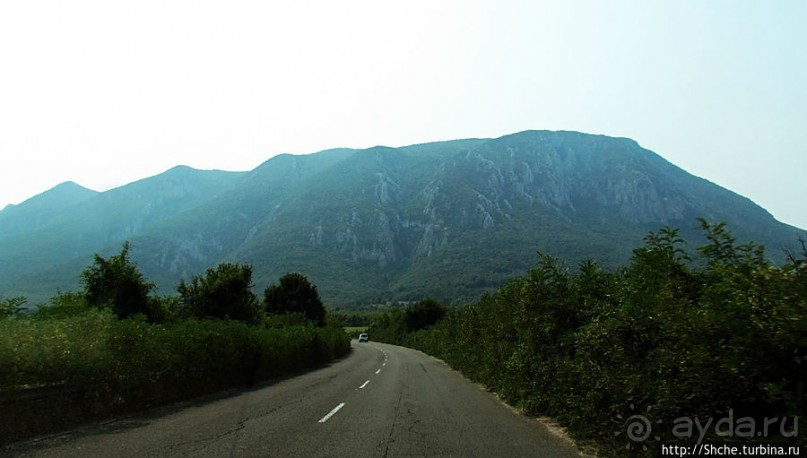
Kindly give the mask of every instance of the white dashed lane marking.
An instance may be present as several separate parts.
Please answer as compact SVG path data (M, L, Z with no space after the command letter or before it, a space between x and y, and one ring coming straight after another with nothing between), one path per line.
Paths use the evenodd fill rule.
M345 406L345 402L342 402L333 409L327 414L319 420L319 423L324 423L329 420L332 416L336 414L339 410Z

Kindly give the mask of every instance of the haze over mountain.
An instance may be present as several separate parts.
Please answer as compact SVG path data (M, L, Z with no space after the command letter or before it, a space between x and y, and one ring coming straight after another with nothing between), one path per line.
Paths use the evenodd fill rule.
M782 247L793 246L802 230L776 221L767 211L743 197L686 172L629 139L568 132L528 131L493 139L467 139L394 148L333 149L311 155L278 155L250 172L199 171L184 166L101 194L69 182L0 212L0 294L43 301L58 291L79 289L79 272L92 261L92 253L114 254L125 240L132 241L132 256L146 277L158 284L162 293L171 294L179 281L225 261L253 264L257 289L262 290L285 272L298 271L310 277L329 306L434 297L447 301L467 300L534 265L537 250L558 256L572 266L589 257L610 268L627 261L646 233L664 226L678 227L691 243L698 243L695 217L726 222L738 241L763 243L772 258L783 258Z

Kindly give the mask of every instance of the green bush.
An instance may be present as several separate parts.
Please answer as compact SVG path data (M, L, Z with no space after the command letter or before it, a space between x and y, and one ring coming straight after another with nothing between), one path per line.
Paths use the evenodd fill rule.
M251 290L253 286L252 277L252 267L248 265L239 265L228 263L222 263L214 269L208 269L204 276L194 276L189 285L182 281L177 289L180 295L180 301L183 308L192 316L199 318L228 318L254 324L260 320L260 312L258 299Z
M23 297L15 297L7 299L0 298L0 319L11 317L20 313L24 310L24 307L27 302L27 298Z
M153 283L146 281L138 269L129 259L130 243L125 242L120 253L106 259L95 253L93 264L89 266L82 272L81 277L86 301L89 305L100 309L109 308L120 318L128 318L138 314L150 315L150 308L149 293L156 288Z
M298 273L289 273L279 279L279 283L270 286L263 292L267 314L277 315L303 313L308 320L318 326L324 326L326 321L326 312L316 287L310 283L307 277Z
M467 307L451 309L436 325L415 332L407 327L404 311L394 311L378 318L371 329L374 339L409 345L441 358L530 414L554 416L578 438L599 442L605 454L624 455L626 443L623 418L632 414L632 408L651 408L652 418L666 420L666 427L654 429L645 453L658 454L662 451L654 436L664 443L692 446L698 439L672 435L672 420L679 418L751 418L760 426L766 418L792 418L807 414L804 386L807 369L807 249L781 268L766 261L763 247L752 244L738 245L723 225L699 221L708 243L698 250L698 259L690 261L677 230L666 228L645 238L645 246L635 250L630 265L615 271L604 271L590 261L581 263L575 274L549 256L541 255L539 265L523 277L515 278ZM751 439L722 437L712 427L703 439L703 443L788 444L804 439L770 435Z
M2 405L4 409L15 409L16 415L5 415L0 418L0 437L21 439L27 435L44 433L43 426L55 418L63 415L68 423L177 401L229 388L253 384L258 381L310 368L342 356L350 351L349 337L339 328L313 326L309 324L279 327L255 326L232 320L185 320L159 324L148 323L143 315L121 321L109 310L88 310L79 315L66 317L0 320L0 393L17 391L26 386L55 386L65 392L52 398L37 411L34 404L23 402Z
M25 298L0 300L0 414L0 443L60 428L88 419L172 402L310 368L342 356L350 352L350 339L340 326L326 326L326 313L315 287L301 274L290 274L281 278L281 285L266 289L274 311L282 313L263 319L256 296L252 292L252 266L223 263L203 276L194 276L190 284L180 283L178 297L151 297L152 286L128 259L130 246L127 241L120 253L107 259L95 254L94 263L83 270L83 293L60 293L34 315L3 319L19 313Z

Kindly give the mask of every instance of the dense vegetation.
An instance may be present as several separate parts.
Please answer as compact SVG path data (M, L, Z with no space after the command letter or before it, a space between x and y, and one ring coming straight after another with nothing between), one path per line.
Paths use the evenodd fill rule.
M208 269L205 276L194 276L189 285L182 281L178 288L181 303L190 314L201 317L218 318L228 318L249 323L257 323L260 319L260 305L256 296L252 291L252 267L248 265L238 265L224 262L214 269Z
M789 262L778 267L766 260L764 248L754 244L738 245L723 225L702 221L700 226L708 242L697 250L697 259L689 259L677 230L667 228L646 237L644 246L635 250L629 266L613 271L605 271L592 262L583 262L573 274L556 259L541 253L539 265L523 277L513 279L467 307L450 309L442 320L412 328L408 319L410 311L393 311L379 318L369 331L373 339L411 346L439 357L529 414L554 416L579 439L596 441L606 452L624 456L627 447L638 453L660 454L662 444L694 445L698 443L769 444L803 442L794 431L794 417L807 414L804 387L807 371L807 249L788 255ZM629 440L626 419L635 414L645 415L653 429L642 441ZM691 422L687 437L686 420L714 421L702 434ZM728 417L730 422L717 429L715 423ZM750 439L748 426L756 426ZM765 419L775 419L771 425L765 426Z
M297 273L290 273L281 277L278 284L273 284L266 289L264 294L267 313L282 315L300 313L312 322L320 326L325 325L326 311L316 289L305 276Z
M339 326L325 326L325 320L309 321L303 313L278 315L264 313L263 306L252 292L251 267L224 263L187 283L181 283L176 297L157 297L150 295L152 287L128 258L129 247L127 243L119 254L106 258L96 255L93 264L84 270L84 291L59 294L32 316L21 314L24 298L4 299L0 304L0 443L16 440L91 419L177 401L229 388L244 386L328 362L349 352L349 338ZM306 285L315 294L317 290L301 274L293 274L295 279L306 281L294 291L299 294Z

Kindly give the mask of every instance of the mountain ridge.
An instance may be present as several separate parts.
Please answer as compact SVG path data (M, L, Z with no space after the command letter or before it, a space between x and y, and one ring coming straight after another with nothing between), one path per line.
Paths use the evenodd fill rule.
M331 305L408 300L430 295L449 302L468 299L533 266L537 249L558 256L572 264L591 257L607 267L624 263L647 232L671 224L693 241L695 217L725 221L738 239L766 244L772 257L780 247L795 243L800 229L781 223L750 200L686 172L631 139L564 131L526 131L491 139L463 139L412 145L396 148L380 146L364 149L337 148L308 155L277 155L248 172L199 171L183 166L88 198L71 207L75 212L52 219L51 226L39 226L25 237L0 237L0 273L0 295L24 294L41 300L45 292L37 284L64 290L76 288L78 272L91 261L92 252L113 253L125 239L133 243L132 255L146 275L169 294L179 281L221 262L245 262L254 265L256 286L261 289L289 270L308 274ZM15 222L0 211L0 234Z

